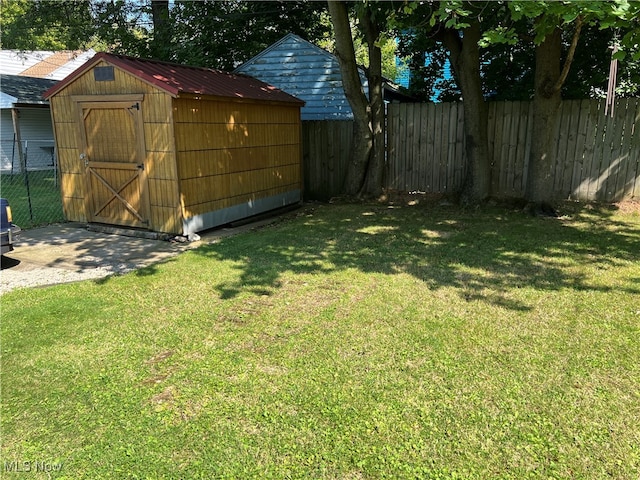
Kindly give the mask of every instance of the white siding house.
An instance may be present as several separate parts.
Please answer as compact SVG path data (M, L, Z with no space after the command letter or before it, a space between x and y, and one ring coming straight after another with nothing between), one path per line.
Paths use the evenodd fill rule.
M12 75L0 75L0 170L4 173L20 173L25 164L29 170L46 169L53 169L55 163L53 130L48 102L42 98L42 93L55 84L55 80Z
M29 170L42 169L50 169L55 167L54 139L49 104L42 97L42 93L58 81L63 79L97 53L93 49L85 51L38 51L0 50L0 172L5 173L21 173L24 162Z

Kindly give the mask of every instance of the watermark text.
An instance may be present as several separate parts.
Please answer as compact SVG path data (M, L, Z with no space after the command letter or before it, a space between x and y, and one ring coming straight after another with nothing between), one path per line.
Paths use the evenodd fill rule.
M3 465L3 469L5 472L24 473L37 473L44 472L48 473L57 472L61 472L63 464L60 462L55 462L43 460L37 460L19 461L15 460L13 461L4 461Z

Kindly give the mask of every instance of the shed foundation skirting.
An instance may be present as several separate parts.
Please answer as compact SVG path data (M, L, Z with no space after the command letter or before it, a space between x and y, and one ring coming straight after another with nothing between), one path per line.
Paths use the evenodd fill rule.
M302 198L301 190L293 190L281 194L256 200L251 200L245 203L226 208L205 213L188 218L183 221L183 234L187 235L256 215L300 202Z

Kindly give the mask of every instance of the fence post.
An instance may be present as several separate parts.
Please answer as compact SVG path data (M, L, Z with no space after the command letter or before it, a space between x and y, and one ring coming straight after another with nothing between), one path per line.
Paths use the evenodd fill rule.
M22 149L22 143L20 134L20 130L19 111L17 108L12 108L11 111L14 130L14 137L17 147L17 152L21 170L22 172L25 169L24 160Z
M33 222L33 210L31 197L30 188L29 178L27 165L28 157L28 141L25 141L24 155L23 160L25 184L27 195L29 211L30 221Z
M10 172L12 176L14 172L14 171L15 149L16 151L16 135L14 132L13 134L12 151L11 164L11 168Z

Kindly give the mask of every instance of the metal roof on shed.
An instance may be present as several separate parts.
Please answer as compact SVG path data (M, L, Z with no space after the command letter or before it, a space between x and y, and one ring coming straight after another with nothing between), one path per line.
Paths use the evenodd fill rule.
M237 75L213 69L187 66L158 61L111 54L102 52L97 54L90 60L53 87L44 93L45 98L51 97L102 60L129 73L165 91L175 97L183 93L188 94L201 95L239 99L257 100L304 105L303 101L273 86L251 77L243 75Z

